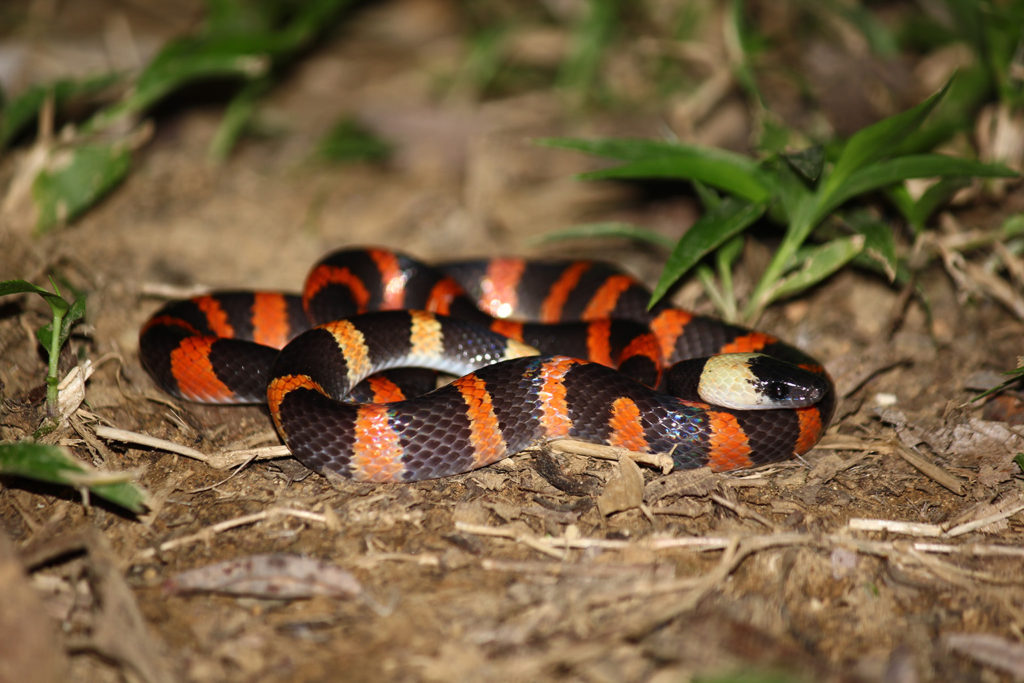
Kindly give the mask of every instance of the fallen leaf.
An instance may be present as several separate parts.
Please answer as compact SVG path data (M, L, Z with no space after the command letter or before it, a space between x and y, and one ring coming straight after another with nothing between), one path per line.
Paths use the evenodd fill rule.
M617 512L640 507L643 502L643 477L638 465L631 458L622 458L619 462L619 474L610 480L597 500L598 509L602 515L608 516Z
M263 554L219 563L179 573L164 584L165 590L173 594L209 592L277 599L298 599L321 595L334 597L351 598L361 594L363 588L352 574L331 563L299 555L283 554Z

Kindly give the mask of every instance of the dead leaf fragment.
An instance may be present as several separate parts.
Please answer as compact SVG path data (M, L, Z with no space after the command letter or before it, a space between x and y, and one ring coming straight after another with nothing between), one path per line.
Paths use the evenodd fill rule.
M643 503L643 477L638 465L631 458L622 458L619 462L619 473L609 481L597 501L598 509L602 515L607 516L619 512L640 507Z
M212 592L272 599L301 599L319 595L346 598L356 597L362 593L362 587L351 573L331 563L299 555L275 553L255 555L241 559L217 563L180 573L166 582L164 587L167 592L178 594L185 593Z
M647 501L652 504L657 501L670 496L687 496L704 497L718 486L721 481L721 476L713 472L710 468L704 467L691 470L680 470L653 480L646 486L645 493Z

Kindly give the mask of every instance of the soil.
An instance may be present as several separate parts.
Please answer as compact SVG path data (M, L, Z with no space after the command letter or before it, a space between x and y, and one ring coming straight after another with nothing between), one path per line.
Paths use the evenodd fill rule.
M1013 454L1023 449L1018 397L971 403L979 388L1013 367L1024 327L1005 307L949 276L937 259L923 267L909 292L869 273L848 268L814 290L770 310L758 324L824 360L843 400L824 442L802 459L730 475L641 469L644 503L603 515L596 504L605 493L628 488L634 470L615 462L538 449L470 474L406 486L327 480L287 457L252 461L235 450L280 444L264 408L207 407L171 400L155 387L136 357L138 328L168 294L204 288L298 289L311 263L342 245L382 244L430 259L509 254L602 257L654 282L665 254L613 240L540 245L538 236L581 222L628 220L675 238L699 213L686 189L581 182L573 175L598 166L594 159L533 144L544 136L662 135L666 125L689 141L743 146L752 125L736 88L715 100L704 115L681 112L685 100L592 112L552 88L489 97L445 83L466 55L459 3L441 0L397 0L365 6L290 71L260 112L261 137L245 140L223 164L211 163L206 153L224 112L217 93L155 113L152 138L136 152L129 178L96 208L65 229L36 237L24 206L0 221L0 277L42 282L53 271L88 293L88 317L71 341L62 367L93 362L84 406L50 438L97 468L133 472L151 495L150 511L140 517L66 489L5 477L0 492L0 680L671 680L754 672L741 680L1000 680L1024 677L1021 489ZM66 13L38 17L25 43L11 43L33 62L85 69L104 41L129 27L141 55L194 26L201 13L191 4L170 15L161 3L67 3ZM6 442L28 438L41 422L45 362L31 331L49 316L42 301L25 296L0 302L0 434ZM396 146L386 163L333 165L313 159L315 143L341 115L353 115ZM245 596L187 589L196 569L273 554L287 555ZM945 218L947 226L989 231L1024 206L1024 192L1012 186L1000 198L976 194ZM889 112L928 91L899 68L847 61L838 66L891 93ZM841 133L879 116L875 102L856 100L854 90L821 89L823 113ZM174 441L239 467L227 467L95 435L101 425ZM770 247L770 240L748 249L738 283L743 290ZM798 95L779 87L774 110L806 120ZM0 178L14 179L29 152L27 144L0 162ZM712 312L695 285L676 294L679 304ZM323 589L309 598L274 598L281 585ZM327 562L309 571L302 557ZM813 60L820 72L836 55Z

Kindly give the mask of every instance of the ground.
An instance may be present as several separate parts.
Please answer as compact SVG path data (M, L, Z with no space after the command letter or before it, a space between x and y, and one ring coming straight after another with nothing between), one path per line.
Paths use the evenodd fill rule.
M665 256L613 240L540 246L537 236L584 221L631 220L674 237L698 215L694 198L681 191L646 194L619 185L581 182L572 176L598 162L532 143L547 135L663 135L666 125L708 144L742 143L750 125L735 97L720 96L708 116L683 126L682 104L590 113L552 89L482 99L442 84L465 50L457 4L440 0L405 0L368 5L290 72L262 112L266 136L246 141L222 165L207 161L207 148L223 113L219 101L162 111L127 180L97 207L66 229L35 237L18 214L0 221L0 276L41 282L54 270L88 293L88 317L70 347L95 366L81 410L54 436L78 458L109 470L131 470L152 496L150 511L138 517L69 490L7 477L0 492L1 678L99 680L677 680L754 671L747 680L998 680L1022 676L1021 491L1012 455L1022 449L1011 397L999 404L969 401L996 373L1013 368L1022 332L1021 320L979 291L969 292L936 261L922 268L910 291L853 268L766 314L758 324L824 360L843 400L823 444L802 458L758 470L724 475L642 469L643 505L602 515L596 501L636 477L628 465L538 449L466 475L408 485L378 485L326 480L288 457L252 461L234 451L280 444L264 408L202 407L173 400L158 391L136 357L138 328L168 294L216 286L296 290L315 259L339 245L383 244L430 259L501 254L584 255L613 260L651 282ZM193 26L197 11L163 14L162 5L98 3L94 13L48 15L45 3L28 3L38 11L36 31L21 33L25 58L87 64L102 40L130 27L141 53ZM5 441L27 438L39 424L45 363L30 331L47 318L42 302L24 297L0 305L0 433ZM316 558L350 574L315 567L320 596L291 600L189 592L187 571L272 553L292 556L270 573L277 588L309 570L295 557ZM352 114L396 145L387 163L334 166L310 159L315 141L343 114ZM976 194L944 217L946 230L988 230L1024 207L1024 193L1012 186L1000 196ZM213 463L96 435L102 425L163 438L222 459ZM863 125L872 108L846 90L829 100L836 130ZM885 71L897 109L929 92L902 66ZM692 284L675 295L680 304L711 312ZM25 147L0 163L4 183L17 173ZM771 240L747 250L745 268L762 263ZM871 64L844 67L876 86ZM797 111L800 99L781 93L778 109Z

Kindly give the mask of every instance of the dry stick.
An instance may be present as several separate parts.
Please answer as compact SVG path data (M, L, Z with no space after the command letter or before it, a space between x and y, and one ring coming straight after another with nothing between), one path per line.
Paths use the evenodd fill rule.
M1013 546L976 545L962 546L921 542L905 544L888 541L870 541L839 533L816 537L810 534L796 533L779 533L741 537L721 537L651 538L641 542L621 540L575 537L540 537L508 528L456 522L456 528L463 532L512 540L564 562L566 551L590 548L617 549L640 547L652 550L682 549L687 548L703 551L726 550L739 540L742 552L734 566L748 554L767 548L794 545L811 545L825 548L839 546L851 548L862 553L884 557L891 560L911 560L930 569L941 578L955 582L951 577L963 576L964 570L930 557L926 563L920 560L920 554L957 554L976 556L1024 557L1024 549ZM1003 583L1007 580L985 574L974 573L969 575L977 579Z
M893 443L891 447L893 451L918 470L952 492L958 495L963 495L963 481L901 444Z
M423 566L436 568L441 566L441 560L439 556L429 553L424 553L414 554L394 552L371 552L363 556L353 558L352 563L355 566L369 569L378 567L383 562L389 561L396 562L405 562Z
M201 295L211 293L211 287L201 285L183 286L157 282L146 282L141 285L140 290L141 294L145 296L162 299L186 299Z
M191 534L164 542L155 548L148 548L139 552L136 558L141 559L152 558L158 554L175 548L197 542L211 539L215 535L234 528L281 516L289 516L320 523L330 526L330 515L291 508L275 507L263 511L226 520L212 525Z
M965 262L964 266L966 274L982 289L992 298L1001 303L1010 310L1020 319L1024 319L1024 300L1010 283L994 274L990 273L975 263Z
M986 544L970 544L958 545L938 543L918 542L910 546L915 550L932 554L959 554L976 557L1011 557L1024 558L1024 547Z
M958 525L945 532L945 535L949 537L955 537L986 526L1010 517L1024 510L1024 501L1022 501L1004 510L995 512L987 516Z
M1009 273L1013 278L1018 288L1024 287L1024 261L1016 255L1011 252L1001 241L995 241L992 246Z
M936 575L950 583L958 585L964 588L973 588L976 583L980 581L998 585L1017 585L1021 582L1015 577L1000 577L988 572L964 568L945 562L914 549L907 552L923 566L933 571Z
M166 451L201 461L217 469L226 469L250 460L261 460L290 456L290 451L284 446L274 446L236 451L229 453L211 455L171 441L136 432L100 425L93 430L99 437Z
M103 425L98 425L94 431L98 437L167 451L205 462L209 461L210 457L200 451L163 439L140 433L124 430Z
M549 446L552 450L564 453L614 460L618 460L623 457L628 457L639 464L646 464L661 470L664 474L672 471L674 465L671 455L664 453L645 453L634 451L619 447L591 443L570 439L559 439L549 442Z
M847 523L847 527L854 531L884 531L915 536L938 537L945 535L941 525L881 519L851 518Z

